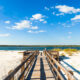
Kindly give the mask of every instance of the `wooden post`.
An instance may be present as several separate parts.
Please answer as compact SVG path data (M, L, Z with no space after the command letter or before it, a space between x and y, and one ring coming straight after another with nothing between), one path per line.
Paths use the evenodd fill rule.
M14 71L12 70L11 69L8 73L8 75L12 72ZM14 77L12 77L11 80L14 80Z
M69 69L69 73L73 75L74 75L72 71L70 70Z
M67 71L72 75L73 75L73 72L70 70ZM68 80L72 80L69 78L68 76Z
M59 52L57 53L58 55L58 61L60 64L59 57Z
M24 70L24 64L21 68L21 74ZM20 80L24 80L24 74L23 74ZM22 61L23 63L24 60L24 55Z

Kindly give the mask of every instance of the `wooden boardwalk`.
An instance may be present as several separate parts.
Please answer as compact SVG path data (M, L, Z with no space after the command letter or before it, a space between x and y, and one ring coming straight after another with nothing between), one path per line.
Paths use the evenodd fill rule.
M36 51L30 51L24 52L22 63L16 67L13 71L10 72L8 76L5 76L7 77L3 80L76 80L72 73L70 72L61 65L59 61L59 57L55 57L54 53L52 56L50 51L46 51L46 50L42 52ZM19 71L19 75L16 76L18 77L15 77L16 73L17 75Z
M55 78L53 74L50 69L50 68L46 59L46 56L44 54L40 53L37 58L37 60L34 68L32 74L31 78L27 80L55 80Z

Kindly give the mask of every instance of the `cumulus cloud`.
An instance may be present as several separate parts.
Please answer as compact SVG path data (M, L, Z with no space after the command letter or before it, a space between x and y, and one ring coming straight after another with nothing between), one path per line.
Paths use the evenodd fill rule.
M60 12L64 13L68 13L68 14L80 12L80 8L76 8L65 5L59 5L54 8L57 8Z
M7 37L11 35L8 33L4 34L0 34L0 37Z
M10 24L10 21L9 20L4 22L7 24Z
M31 21L32 20L36 20L43 21L43 19L41 18L45 17L41 14L36 14L32 15Z
M35 20L45 23L45 19L44 18L46 17L41 14L35 14L31 16L33 17L29 19L31 20Z
M15 26L12 26L12 29L15 29L20 30L25 28L29 28L33 26L31 25L32 23L28 20L23 20L20 22L15 23Z
M7 29L11 29L22 30L26 28L27 29L38 29L38 26L33 26L32 22L29 20L23 20L19 22L15 22L13 26L11 27L6 27Z
M76 15L75 17L70 20L80 20L80 15Z
M30 30L26 32L31 33L40 33L47 32L43 30L35 31Z

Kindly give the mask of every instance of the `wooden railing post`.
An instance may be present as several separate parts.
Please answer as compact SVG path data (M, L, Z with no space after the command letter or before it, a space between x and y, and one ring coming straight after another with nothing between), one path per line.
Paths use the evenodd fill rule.
M60 73L60 68L57 66L58 73L59 71ZM57 73L57 76L58 80L60 80L60 78Z
M21 74L24 70L24 64L21 68ZM24 74L23 74L20 80L24 80ZM24 60L24 56L22 61L23 63Z
M11 69L8 73L8 75L12 72L14 71L12 70ZM11 80L14 80L14 77L12 77Z
M58 63L60 63L59 58L59 52L57 52L57 59ZM57 68L58 72L60 72L60 67L58 65ZM58 75L58 80L60 80L59 76Z
M46 50L44 50L44 54L46 55Z
M68 70L69 73L73 75L73 72L70 70ZM68 77L68 80L70 80L70 77Z
M76 80L74 76L73 77L73 72L71 71L66 70L63 66L60 65L59 58L59 53L57 59L53 58L52 57L48 52L46 52L46 56L49 61L49 62L52 67L54 72L55 70L56 74L56 80L64 80L64 78L61 74L60 71L64 72L66 76L64 77L68 80ZM57 66L54 65L55 63L56 65Z
M30 70L29 68L29 66L32 67L34 60L35 60L35 56L37 55L34 53L34 51L33 52L28 52L28 54L25 52L25 55L23 55L23 59L22 59L21 64L16 67L13 71L12 70L11 71L10 70L8 76L6 76L4 80L14 80L14 76L17 74L18 71L21 71L20 75L17 78L16 80L24 80L26 78L26 75L29 73ZM31 53L30 55L29 53ZM27 74L25 75L25 74ZM28 54L29 54L29 55ZM31 65L31 66L30 65ZM28 70L27 69L28 69ZM27 70L27 71L26 70Z

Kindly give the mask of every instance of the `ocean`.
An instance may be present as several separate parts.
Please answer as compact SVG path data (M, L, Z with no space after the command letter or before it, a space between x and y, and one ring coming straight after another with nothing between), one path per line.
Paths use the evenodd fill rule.
M80 50L80 47L25 47L19 46L21 47L11 46L7 46L1 47L0 45L0 50L46 50L44 49L49 50L57 48L64 49L70 48L72 49L76 49Z

